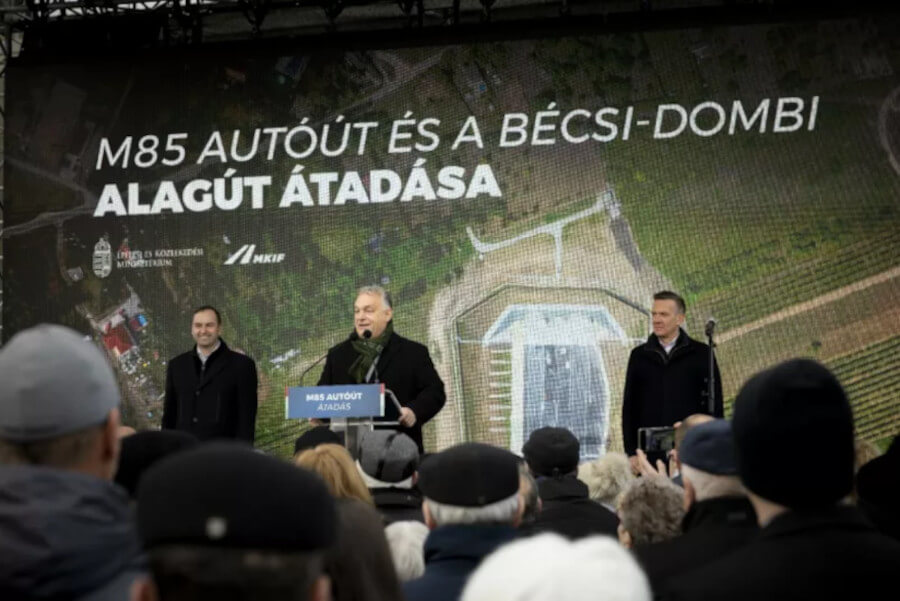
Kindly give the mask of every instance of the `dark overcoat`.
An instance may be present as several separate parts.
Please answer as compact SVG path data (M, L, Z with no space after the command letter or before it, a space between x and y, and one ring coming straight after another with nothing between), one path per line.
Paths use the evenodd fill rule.
M474 524L476 525L452 525L439 527L429 533L424 545L425 563L425 571L422 577L406 582L403 586L406 601L458 601L468 578L485 557L504 544L515 539L518 532L510 526Z
M378 380L393 391L401 405L410 408L416 416L416 422L411 428L399 427L400 431L412 438L423 453L422 426L438 413L446 401L444 385L435 369L426 346L393 333L388 341L376 365ZM358 355L349 339L329 349L318 385L356 384L349 371ZM396 421L400 415L392 403L386 398L384 420Z
M223 340L220 345L208 358L204 367L195 348L172 359L167 366L165 399L162 422L162 429L175 429L191 433L202 441L223 438L242 440L252 444L254 440L258 382L255 362L249 356L230 350Z
M638 446L637 429L644 427L670 426L694 413L709 413L708 406L709 346L691 338L682 329L671 353L666 354L656 335L651 335L645 343L632 350L628 363L622 406L622 428L625 453L633 456ZM713 415L723 417L722 384L717 364L715 370L715 405Z
M663 590L668 583L676 580L683 575L724 557L750 541L759 531L754 510L747 497L719 497L693 503L682 521L682 534L678 537L657 543L637 546L633 551L645 571L655 594Z
M526 532L530 533L553 532L571 539L576 539L592 535L601 535L616 536L619 520L613 512L589 498L588 487L574 476L564 476L559 478L543 477L536 479L542 504L542 509L535 522Z
M790 511L775 518L761 530L755 539L721 559L676 579L662 597L666 599L695 599L731 601L839 601L890 598L896 596L897 577L900 572L900 543L876 531L854 507L835 506L816 510Z

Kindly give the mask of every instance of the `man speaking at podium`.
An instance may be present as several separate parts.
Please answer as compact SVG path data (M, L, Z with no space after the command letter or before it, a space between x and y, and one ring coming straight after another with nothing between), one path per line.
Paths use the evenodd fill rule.
M402 407L399 415L393 403L386 400L384 420L400 422L399 430L412 438L423 453L422 426L441 410L446 399L443 383L435 369L426 346L400 336L394 332L392 303L389 295L381 286L367 286L359 289L354 306L354 330L349 339L330 349L318 385L331 385L373 383L382 383L395 394Z

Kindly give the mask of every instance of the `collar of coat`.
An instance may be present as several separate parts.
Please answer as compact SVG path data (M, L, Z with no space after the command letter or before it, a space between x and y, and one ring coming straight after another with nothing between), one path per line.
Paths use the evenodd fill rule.
M206 360L207 364L223 354L229 349L223 338L219 338L219 345L213 352L208 355ZM195 343L194 348L194 354L197 360L200 361L197 346Z
M757 523L755 511L748 498L740 496L731 496L707 499L693 503L682 521L682 529L684 533L694 529L709 527L717 528L722 527L756 527Z
M687 333L681 328L679 328L679 334L675 344L670 353L666 353L664 348L655 334L651 334L648 338L647 343L647 349L651 354L659 356L666 362L691 350L693 346L693 341Z
M542 477L537 479L538 488L541 499L546 501L555 500L578 499L585 499L589 498L589 490L586 484L579 480L573 475L567 475L560 477Z
M511 525L501 524L455 524L437 527L429 533L424 545L424 557L427 564L437 561L460 559L466 559L479 561L491 553L500 546L512 540L517 536L517 532Z
M773 539L783 537L790 537L803 533L818 530L870 531L875 532L874 528L867 522L857 508L851 506L837 505L824 507L790 510L776 517L767 525L760 530L760 539Z

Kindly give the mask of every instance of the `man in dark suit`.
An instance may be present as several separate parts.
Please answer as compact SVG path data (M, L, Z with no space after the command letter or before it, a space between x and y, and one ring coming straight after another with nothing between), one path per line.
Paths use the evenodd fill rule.
M170 360L167 370L165 398L162 425L162 429L174 429L189 432L202 441L219 438L239 439L253 444L257 406L257 373L254 361L245 355L231 350L220 337L221 317L217 309L205 305L193 313L191 333L197 345L193 349Z
M622 411L622 428L625 452L630 458L634 472L639 472L636 452L638 445L638 429L645 427L672 426L689 415L697 413L708 413L709 346L693 339L681 328L685 319L686 306L684 300L674 292L662 291L655 294L651 313L653 330L647 341L632 351L627 368ZM715 404L713 416L723 417L721 376L715 366ZM650 463L655 464L656 459L665 459L664 455L649 454Z
M900 543L876 531L857 509L844 502L853 490L854 450L853 421L850 405L840 383L824 366L807 359L794 359L754 375L743 387L735 400L732 426L738 471L762 528L753 540L719 559L672 581L664 598L745 601L876 599L892 595L900 570Z
M389 294L379 286L368 286L359 290L354 306L354 330L349 339L330 349L318 385L355 384L380 381L395 394L402 408L399 414L392 402L386 402L384 420L400 422L400 431L412 438L423 453L422 426L441 410L446 399L443 383L436 371L426 346L400 336L393 331L393 310Z

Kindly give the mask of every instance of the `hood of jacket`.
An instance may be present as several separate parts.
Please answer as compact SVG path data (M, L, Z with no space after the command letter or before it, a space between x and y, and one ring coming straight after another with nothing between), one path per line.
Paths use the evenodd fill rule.
M114 484L86 474L35 466L0 466L0 599L20 598L75 599L90 596L112 583L122 587L122 576L131 570L136 575L143 570L141 547L126 493Z

